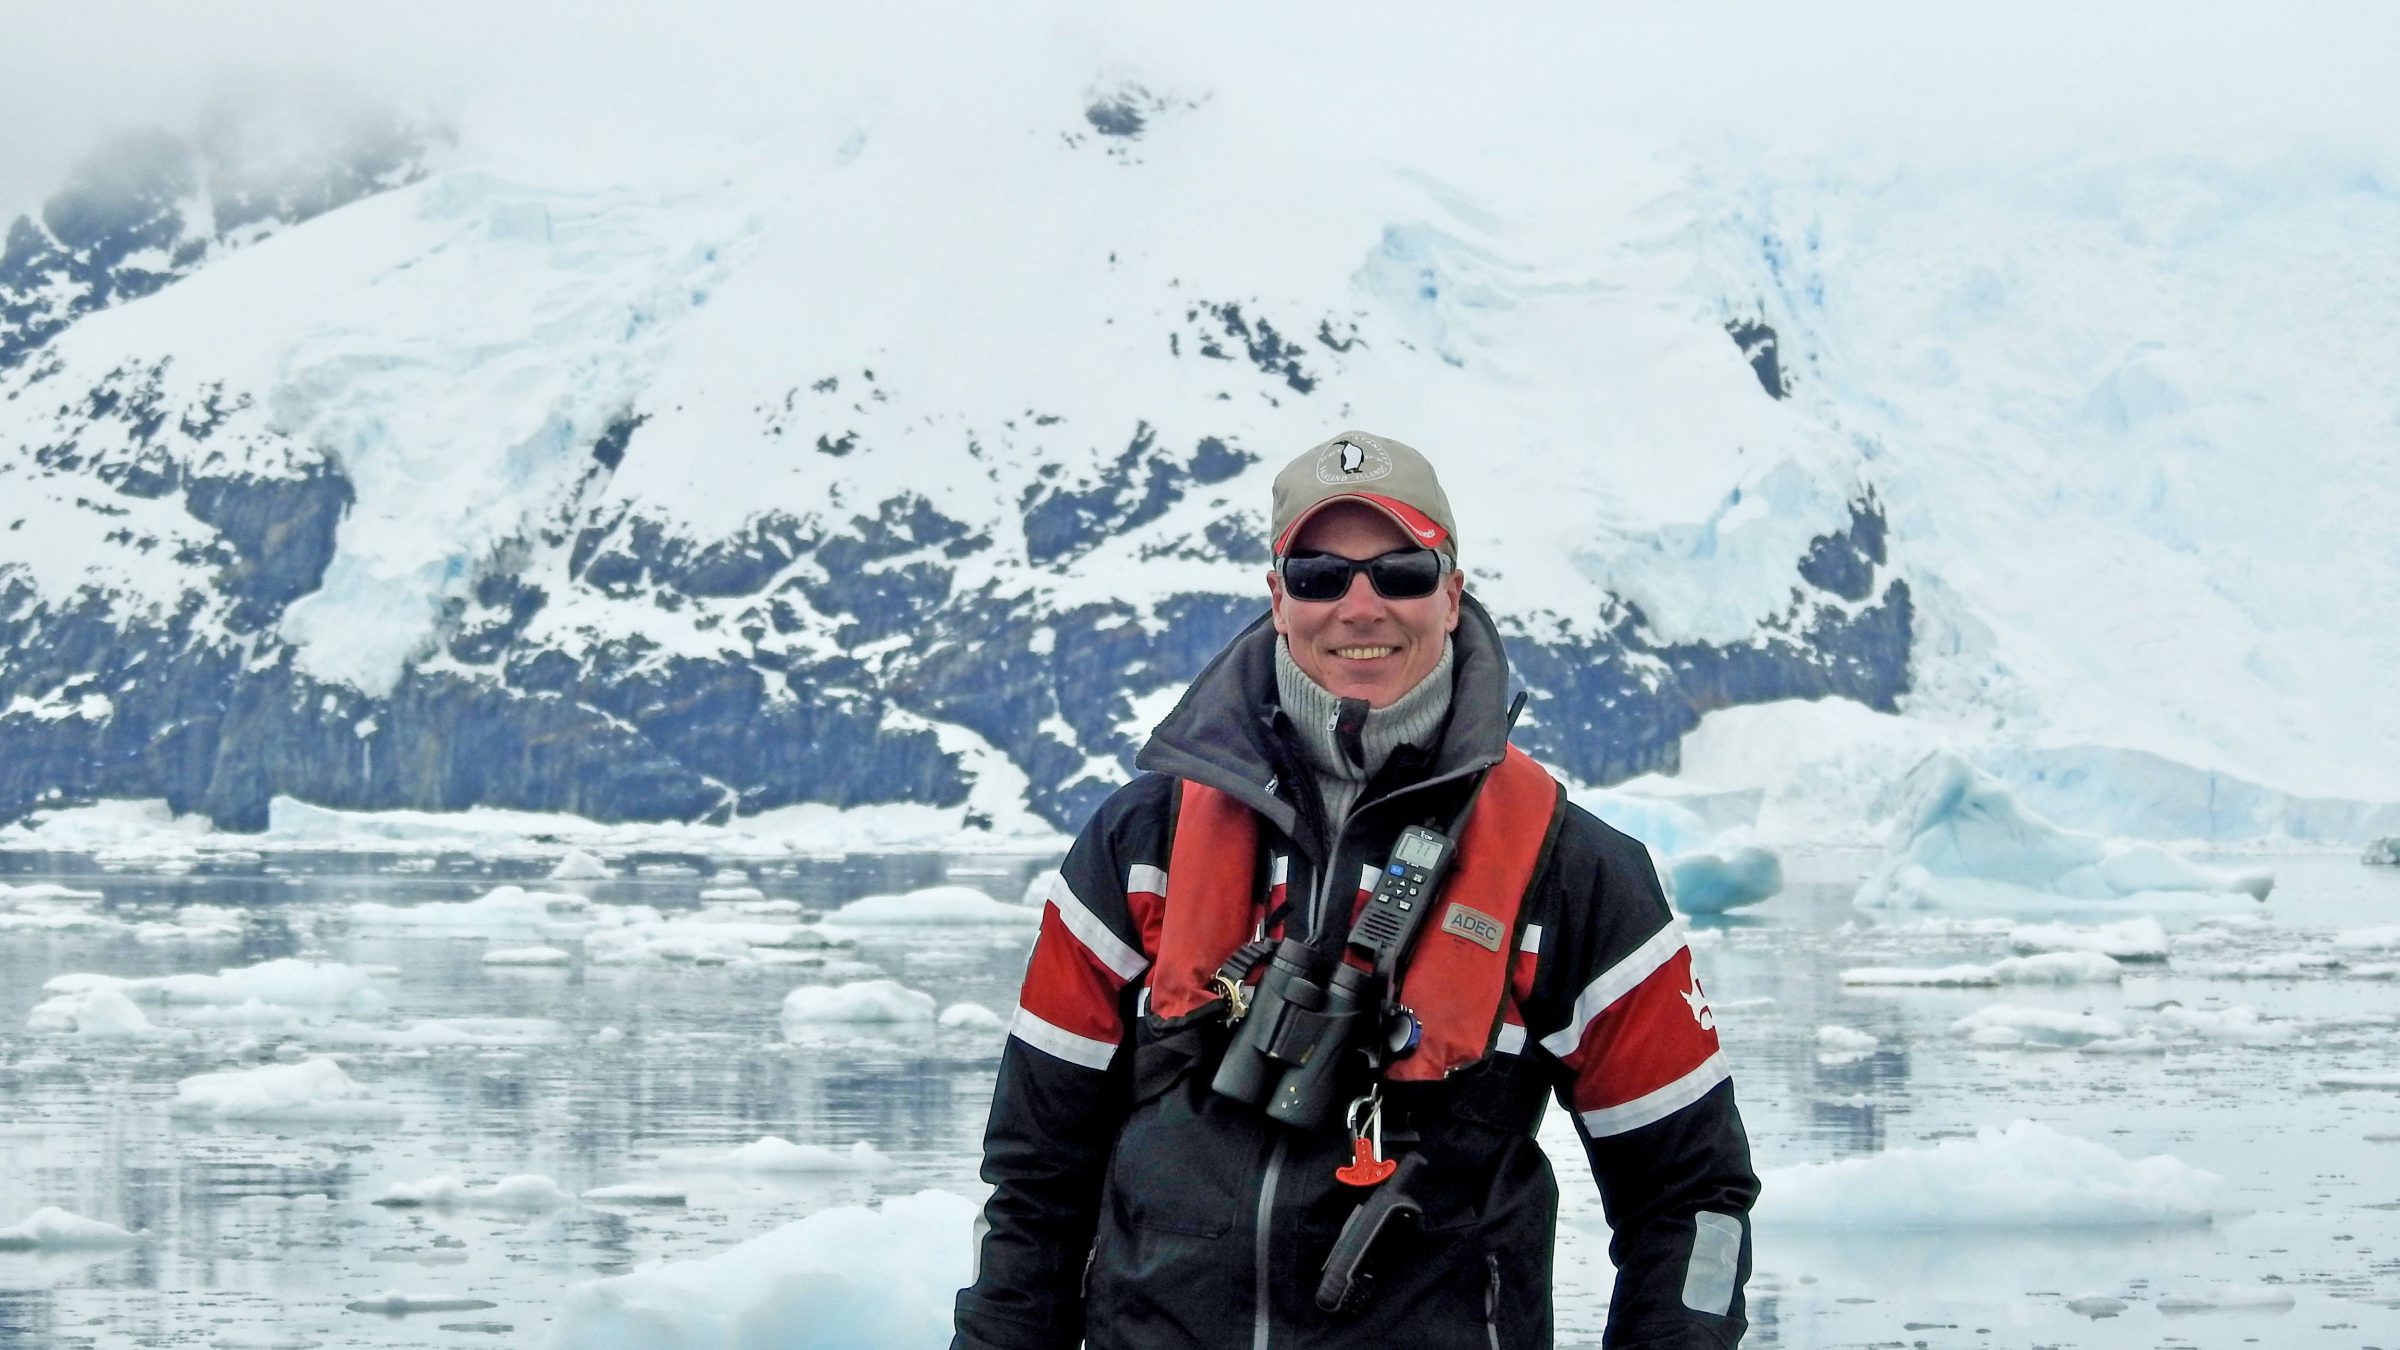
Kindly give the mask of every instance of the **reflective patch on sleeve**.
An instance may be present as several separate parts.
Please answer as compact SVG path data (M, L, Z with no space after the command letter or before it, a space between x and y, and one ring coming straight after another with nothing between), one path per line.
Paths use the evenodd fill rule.
M1075 893L1062 874L1053 882L1049 898L1067 929L1092 956L1124 982L1136 977L1151 964L1148 958L1122 941Z
M1012 1021L1010 1035L1026 1044L1058 1058L1094 1070L1107 1070L1119 1048L1115 1044L1071 1032L1047 1022L1020 1006Z
M1729 1315L1735 1289L1742 1238L1742 1221L1734 1216L1705 1211L1695 1214L1695 1233L1682 1291L1682 1303L1691 1310L1721 1317Z

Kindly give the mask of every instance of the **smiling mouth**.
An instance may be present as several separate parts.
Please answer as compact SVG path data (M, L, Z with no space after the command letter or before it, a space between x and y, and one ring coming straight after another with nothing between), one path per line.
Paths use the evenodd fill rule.
M1398 649L1390 646L1351 646L1332 649L1335 655L1349 660L1369 660L1378 659L1395 653Z

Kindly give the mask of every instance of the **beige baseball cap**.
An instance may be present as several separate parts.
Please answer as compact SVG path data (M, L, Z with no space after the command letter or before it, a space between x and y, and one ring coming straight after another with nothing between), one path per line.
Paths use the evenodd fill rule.
M1272 552L1280 558L1301 526L1318 510L1336 501L1357 500L1380 509L1420 543L1456 557L1453 513L1433 468L1421 453L1400 441L1350 429L1306 450L1279 473L1272 488Z

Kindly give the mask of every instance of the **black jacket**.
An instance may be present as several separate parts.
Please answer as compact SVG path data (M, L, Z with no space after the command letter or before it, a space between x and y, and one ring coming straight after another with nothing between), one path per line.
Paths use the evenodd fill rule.
M1331 1176L1349 1154L1346 1132L1300 1133L1209 1089L1223 1037L1173 1033L1142 1013L1146 971L1155 953L1180 778L1232 793L1260 815L1276 867L1288 871L1289 931L1306 932L1314 877L1350 877L1382 861L1401 827L1448 818L1505 745L1506 662L1488 617L1471 598L1462 607L1451 718L1430 754L1397 752L1330 846L1289 729L1274 706L1273 632L1264 619L1240 636L1201 674L1137 761L1148 772L1105 801L1071 849L1045 912L995 1086L982 1177L996 1188L985 1210L976 1282L958 1296L954 1350L1154 1350L1309 1347L1548 1348L1555 1183L1532 1133L1549 1095L1573 1113L1611 1225L1617 1276L1605 1345L1631 1350L1726 1350L1741 1339L1756 1179L1707 1006L1644 847L1570 804L1520 914L1518 964L1495 1051L1475 1067L1391 1098L1392 1150L1423 1152L1424 1221L1375 1249L1375 1294L1362 1312L1328 1316L1314 1306L1319 1269L1359 1193Z

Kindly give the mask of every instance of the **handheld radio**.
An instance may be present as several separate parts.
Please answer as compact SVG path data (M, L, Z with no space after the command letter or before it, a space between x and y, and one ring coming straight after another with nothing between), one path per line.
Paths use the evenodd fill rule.
M1433 907L1457 853L1453 838L1425 826L1411 825L1400 835L1370 897L1350 933L1349 942L1372 960L1376 974L1388 983L1428 911Z

